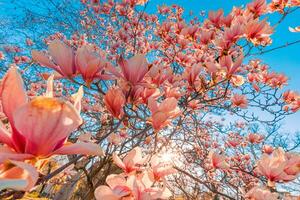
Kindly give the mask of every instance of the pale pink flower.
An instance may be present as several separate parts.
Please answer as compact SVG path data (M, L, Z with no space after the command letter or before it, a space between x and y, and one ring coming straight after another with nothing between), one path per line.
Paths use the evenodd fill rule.
M134 86L142 82L145 76L149 69L148 68L148 63L144 55L137 55L127 60L125 60L121 57L119 61L119 66L121 69L122 73L117 72L117 71L112 68L111 67L111 72L119 78L121 78L129 83L130 83L131 86Z
M120 158L116 153L113 153L113 160L116 165L122 169L123 169L124 172L128 174L139 169L141 164L142 164L145 162L145 158L142 157L142 153L140 148L138 147L137 147L133 149L123 158L123 162Z
M151 96L148 101L148 105L149 109L151 112L151 117L150 122L151 122L154 129L157 130L161 129L169 124L173 118L176 118L180 113L181 112L177 105L177 100L173 97L165 99L162 103L158 104L155 99L154 100Z
M75 130L83 122L79 114L80 111L70 103L51 96L52 94L49 88L51 84L51 79L48 83L48 88L45 96L34 97L32 100L29 100L23 85L23 81L16 68L12 67L7 73L3 79L1 84L0 93L3 111L7 117L11 127L11 133L2 126L0 127L0 142L5 144L11 149L10 152L0 152L0 161L4 157L6 159L13 159L17 157L21 160L28 159L33 157L40 158L48 157L54 154L90 154L103 155L102 151L96 144L84 143L65 143L71 132ZM75 101L79 102L79 99ZM19 157L25 157L22 159Z
M150 163L151 165L151 167L149 171L148 172L149 177L152 182L159 181L164 178L164 177L169 175L172 174L176 173L176 169L174 169L172 165L170 163L162 162L160 157L154 155L151 159Z
M99 53L96 53L93 47L89 45L83 45L76 51L75 62L78 72L80 73L88 85L94 80L97 79L107 79L111 78L110 75L104 73L105 68L110 64L102 57L100 57Z
M264 136L259 134L254 133L250 133L248 136L248 138L247 138L250 143L254 144L258 144L262 142L264 138Z
M275 187L275 182L284 181L288 181L292 180L296 178L300 171L300 160L299 155L296 155L286 154L282 148L277 148L279 149L274 150L272 154L271 155L265 154L263 154L261 158L257 163L257 167L256 169L258 174L265 176L268 180L268 185L273 187L274 185Z
M248 103L247 99L245 95L234 94L232 98L231 97L231 101L233 105L233 106L242 108L246 108L248 107Z
M58 72L62 77L73 77L76 73L75 61L74 58L75 58L73 49L69 46L68 46L64 43L58 40L54 40L49 44L48 48L49 48L47 53L46 53L39 51L33 50L32 52L32 56L33 60L37 62L41 65L46 67L51 68Z
M107 108L111 114L115 117L120 119L123 115L124 114L123 109L124 105L125 107L126 100L124 95L121 89L119 88L114 88L114 87L109 89L104 98L104 102Z
M217 153L213 151L210 151L208 156L210 163L211 166L216 169L228 169L230 167L228 163L226 161L226 157Z
M266 188L264 188L256 186L257 187L252 188L245 196L247 200L277 200L279 196L278 193L274 193L270 192L271 191Z

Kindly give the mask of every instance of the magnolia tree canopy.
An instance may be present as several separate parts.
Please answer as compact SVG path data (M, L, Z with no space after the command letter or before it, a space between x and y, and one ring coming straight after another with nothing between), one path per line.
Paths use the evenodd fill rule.
M0 88L1 121L0 136L0 199L27 199L44 198L48 199L145 200L175 199L200 200L220 199L254 200L299 199L299 189L300 157L299 152L300 134L284 134L280 130L280 120L300 110L300 95L295 91L283 89L288 85L288 78L283 74L273 71L259 56L300 42L296 41L279 46L272 45L272 34L291 13L298 12L300 0L255 0L242 7L234 7L226 15L223 10L202 12L198 14L188 13L179 5L163 5L154 10L147 10L149 2L145 0L115 0L102 1L94 0L68 1L45 0L41 1L12 1L3 5L8 14L1 22L0 39L0 61L2 78ZM300 34L300 27L285 27L295 34ZM280 15L279 21L273 23L268 21L272 15Z

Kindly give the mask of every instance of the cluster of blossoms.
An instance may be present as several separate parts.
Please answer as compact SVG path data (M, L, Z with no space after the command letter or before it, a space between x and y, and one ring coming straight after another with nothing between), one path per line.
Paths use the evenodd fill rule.
M78 184L88 194L83 198L110 199L147 200L175 198L177 194L185 194L188 199L200 199L207 195L213 198L241 198L256 200L284 198L294 199L276 189L278 184L295 181L300 173L300 156L269 142L270 135L264 135L256 131L247 131L248 123L259 122L259 118L247 113L247 108L259 108L275 116L273 121L261 120L268 125L276 123L284 116L298 111L300 107L300 98L298 93L288 90L278 97L277 92L286 85L288 79L285 75L270 71L267 65L256 59L245 61L252 53L252 49L259 49L271 45L274 28L262 17L269 12L279 12L285 16L300 6L299 0L274 0L268 4L265 0L256 0L243 7L234 7L226 16L223 10L208 13L208 18L202 21L196 16L188 22L183 19L183 8L177 5L158 7L158 14L149 14L137 8L148 6L148 0L129 0L115 1L81 0L83 8L80 12L81 25L86 34L75 33L69 38L59 31L44 39L43 44L48 46L48 50L31 50L32 60L21 54L21 48L16 46L3 47L6 54L12 57L12 65L2 79L0 88L1 112L0 143L0 189L29 191L62 171L70 180L77 182L84 174L87 178ZM206 119L207 114L222 114L227 111L243 119L227 131L219 120ZM94 157L67 157L69 168L58 168L53 174L45 171L45 166L50 166L55 155L90 155ZM24 79L28 77L28 63L36 68L38 82L32 82L28 91L24 89L24 83L16 65L21 69ZM159 155L163 148L172 149L174 142L177 156L182 164L166 161ZM36 49L37 41L26 38L25 42L28 48ZM290 28L290 32L299 32L299 27ZM53 183L63 182L60 175ZM0 52L0 61L5 59L4 53ZM141 149L148 152L143 158ZM81 186L82 182L87 183L89 188ZM74 95L75 88L80 88Z
M167 188L168 184L165 177L176 172L170 163L166 162L159 157L154 155L150 159L150 156L142 157L141 151L139 147L136 147L127 154L123 159L123 161L119 158L117 154L113 153L113 160L115 164L123 170L123 173L118 175L114 174L110 175L106 178L106 182L109 186L99 186L95 191L95 195L97 200L105 199L109 199L113 200L122 199L143 200L150 199L168 199L172 195L171 191ZM146 163L150 166L145 166Z

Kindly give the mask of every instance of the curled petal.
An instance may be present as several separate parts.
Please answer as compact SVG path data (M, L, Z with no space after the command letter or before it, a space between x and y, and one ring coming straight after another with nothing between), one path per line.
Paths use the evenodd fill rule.
M13 122L12 118L13 114L17 109L28 101L27 95L24 89L24 84L21 75L18 73L17 68L13 67L9 69L9 70L3 79L1 84L0 93L2 104L3 110L10 122Z
M35 168L31 165L23 162L17 161L9 161L8 165L13 165L13 167L9 168L9 169L2 172L0 167L0 190L5 189L11 189L27 191L34 187L34 186L38 179L38 173Z
M53 97L53 86L54 74L53 74L48 78L47 83L47 87L45 95L47 97Z

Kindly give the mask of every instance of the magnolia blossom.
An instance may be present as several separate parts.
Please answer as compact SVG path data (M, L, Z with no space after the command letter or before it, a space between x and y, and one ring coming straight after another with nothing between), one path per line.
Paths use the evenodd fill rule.
M103 155L102 151L96 144L79 142L74 144L65 142L72 131L74 131L83 122L79 114L80 110L76 109L80 103L81 95L75 100L75 105L52 96L52 83L51 78L48 83L48 87L45 96L34 97L31 101L27 96L26 92L23 87L23 81L16 68L12 67L3 78L0 90L0 94L3 111L7 117L11 127L11 131L7 130L5 127L1 126L0 131L0 142L6 145L11 150L7 151L0 151L0 160L13 159L23 160L35 157L38 158L44 158L56 154L90 154Z
M63 77L71 77L75 75L76 73L75 61L74 58L75 58L74 54L73 49L62 42L58 40L55 40L50 43L48 48L49 48L47 53L46 53L39 51L33 50L32 53L32 59L37 62L41 65L50 68L54 69L57 72Z
M226 157L217 153L213 151L210 151L208 156L210 163L213 168L220 169L228 169L230 167L228 163L226 161Z
M151 117L150 121L152 124L152 125L155 130L159 130L168 125L173 118L177 117L180 113L181 112L179 108L177 106L177 100L173 97L165 99L161 104L159 104L153 99L155 98L150 97L148 100L148 106L151 112Z
M150 161L151 167L148 172L149 177L152 182L159 181L166 176L170 175L171 174L176 173L176 168L175 170L171 164L166 162L162 162L160 157L156 156L153 156Z
M95 196L97 200L120 200L124 199L133 200L147 200L164 199L168 199L171 195L170 191L164 186L163 188L152 187L153 183L148 177L147 174L144 173L139 176L131 175L126 178L122 175L109 175L106 180L107 186L103 185L96 188L95 192Z
M262 142L264 138L265 137L259 134L254 133L250 133L248 136L248 138L247 138L250 143L254 144L258 144Z
M109 79L110 77L109 75L104 73L105 67L110 64L104 59L105 58L100 57L99 53L97 54L91 45L83 45L76 51L75 62L77 68L79 72L87 83L89 85L93 80L98 79Z
M124 105L125 107L126 100L124 95L121 89L117 88L110 88L106 94L104 98L104 102L109 112L115 117L120 119L123 115L124 114L123 109Z
M119 61L119 66L121 69L122 73L117 72L117 71L112 68L111 69L112 73L119 78L120 78L130 85L133 86L134 86L142 82L145 76L149 69L148 68L148 64L146 59L144 55L137 55L127 60L125 60L121 57Z
M231 97L231 101L233 105L233 106L243 108L247 108L248 104L248 103L247 99L245 95L234 94L232 98Z
M143 164L147 158L143 158L142 155L141 149L138 147L137 147L133 149L123 158L123 162L120 158L116 153L113 153L113 160L116 165L122 169L123 169L124 172L128 174L139 169L141 164Z
M252 188L245 196L247 200L277 200L279 196L278 193L273 193L269 190L267 188L257 187L259 186Z
M265 154L263 154L261 158L257 163L257 167L256 169L258 174L265 176L268 180L269 187L270 186L274 186L274 182L285 181L289 181L295 179L300 172L300 155L285 153L282 148L277 148L279 149L274 150L272 154L271 155Z

